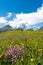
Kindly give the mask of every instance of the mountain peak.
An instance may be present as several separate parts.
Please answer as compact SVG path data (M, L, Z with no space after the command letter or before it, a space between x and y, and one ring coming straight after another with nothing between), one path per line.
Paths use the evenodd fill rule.
M40 28L39 30L43 30L43 26L41 27Z
M4 28L13 28L9 25L5 25L7 26L4 26Z

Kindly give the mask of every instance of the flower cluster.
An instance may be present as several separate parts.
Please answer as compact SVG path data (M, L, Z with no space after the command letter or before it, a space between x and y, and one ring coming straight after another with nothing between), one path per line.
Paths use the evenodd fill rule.
M9 49L6 51L7 56L11 56L11 60L12 62L17 61L20 57L24 55L24 45L20 46L22 47L18 46L20 47L13 46Z

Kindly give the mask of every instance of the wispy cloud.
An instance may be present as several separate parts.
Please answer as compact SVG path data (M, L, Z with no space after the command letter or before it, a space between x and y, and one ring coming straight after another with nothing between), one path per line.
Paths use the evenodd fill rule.
M23 24L33 25L43 22L43 5L39 8L38 8L36 12L28 13L24 13L16 14L16 17L13 17L13 19L8 21L6 18L10 18L11 16L15 16L11 13L7 13L9 14L5 17L0 17L0 23L7 23L7 21L9 25L13 27L18 27L22 24L25 23Z
M6 23L7 21L5 17L0 17L0 23Z
M7 13L9 14L5 17L10 18L12 15L12 13Z

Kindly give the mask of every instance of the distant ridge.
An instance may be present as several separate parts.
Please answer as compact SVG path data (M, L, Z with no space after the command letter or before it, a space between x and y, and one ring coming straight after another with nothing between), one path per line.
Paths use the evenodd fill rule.
M0 32L4 32L12 30L12 27L9 25L5 25L7 26L2 26L4 27L0 28Z
M20 27L16 28L13 29L10 25L2 26L4 27L0 28L0 33L3 32L9 31L12 30L22 30L20 31L27 30L32 30L30 31L37 30L43 30L43 26L39 28L38 27L30 26L26 27L25 23L24 25L23 23ZM29 29L29 27L30 27L30 28Z
M40 28L39 30L43 30L43 26L41 27Z

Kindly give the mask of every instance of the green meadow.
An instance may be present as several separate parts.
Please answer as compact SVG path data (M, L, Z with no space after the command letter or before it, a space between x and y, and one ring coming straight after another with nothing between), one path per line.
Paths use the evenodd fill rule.
M43 31L15 31L13 30L11 31L0 33L0 65L43 65ZM10 64L9 62L9 58L7 58L6 53L5 55L6 50L10 49L12 46L17 46L15 47L22 46L23 43L24 45L24 55L19 58L15 63L15 60L13 64L12 61Z

